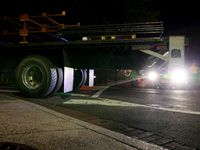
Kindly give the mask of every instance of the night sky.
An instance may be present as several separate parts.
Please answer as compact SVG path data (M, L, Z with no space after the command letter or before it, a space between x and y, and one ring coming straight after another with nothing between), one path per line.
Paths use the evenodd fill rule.
M177 30L183 27L187 27L191 26L195 27L200 25L200 21L199 6L197 0L196 2L190 1L182 1L181 3L179 0L177 4L177 1L170 0L163 2L165 1L161 1L155 0L154 2L154 6L160 10L160 13L159 20L163 20L164 22L164 26L166 27L166 31L168 32L172 32L175 30Z
M117 13L121 13L120 10L120 6L114 6L119 3L115 2L123 3L123 0L107 0L95 1L89 0L85 1L84 5L90 5L90 6L80 11L80 7L79 0L74 0L70 1L66 1L62 2L60 1L56 1L44 3L33 1L22 1L18 2L16 1L12 2L8 1L1 2L0 17L7 15L11 17L17 17L21 14L26 13L33 15L39 15L43 12L47 12L47 14L61 13L63 10L67 12L67 14L65 18L60 21L66 24L75 24L79 22L86 24L91 21L98 20L101 16L101 12L111 9ZM188 62L196 61L200 66L200 46L199 42L200 38L200 15L199 11L200 9L198 1L179 1L169 0L165 1L161 0L151 0L152 8L157 11L160 11L158 18L159 21L164 21L164 26L165 32L163 36L174 35L187 35L190 39L190 44L189 49L186 53L187 57L186 58ZM93 20L86 19L89 18L85 16L90 15L99 14L95 17L93 17ZM112 19L113 12L108 12L108 16L110 13ZM118 9L113 9L116 7Z
M44 3L39 3L35 1L16 1L12 2L8 1L1 2L0 16L2 16L6 15L14 17L18 16L23 13L28 13L34 15L38 15L42 13L42 12L46 12L49 14L55 13L59 13L64 10L67 12L67 17L71 16L70 18L74 18L72 17L76 16L78 22L81 19L77 17L83 15L88 13L86 12L90 12L93 14L98 13L93 11L107 11L106 7L115 7L119 9L114 11L119 12L120 12L120 6L115 6L116 1L119 1L120 4L122 0L102 0L99 2L97 2L90 0L83 2L84 5L91 5L79 14L77 14L77 12L81 6L77 2L81 0L74 0L70 1L67 1L61 2L63 1L55 2L57 1ZM190 25L192 25L196 26L200 24L200 19L199 6L198 1L194 2L190 1L179 2L181 1L167 0L168 1L159 0L151 0L151 3L153 7L153 9L160 11L160 13L159 18L158 16L159 21L163 21L167 31L171 32L174 30L176 30L181 27L186 27ZM97 9L101 6L105 8L103 8ZM72 21L76 20L75 17ZM67 21L71 22L72 19ZM97 19L98 21L98 18L94 18Z

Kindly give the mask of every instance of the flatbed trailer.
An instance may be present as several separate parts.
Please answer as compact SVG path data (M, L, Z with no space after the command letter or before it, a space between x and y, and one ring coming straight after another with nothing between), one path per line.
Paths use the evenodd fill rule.
M10 69L10 73L14 74L19 91L25 96L32 97L44 97L52 94L56 92L61 88L65 93L79 88L85 84L88 74L89 76L89 86L93 86L93 81L94 69L113 69L123 67L123 63L117 66L115 62L106 68L98 63L103 59L111 59L105 55L112 52L119 55L125 52L129 54L137 50L144 52L148 52L151 55L155 55L155 51L161 50L166 52L169 48L169 40L172 38L166 37L161 37L164 30L161 22L156 22L136 23L120 25L107 25L83 27L79 26L65 25L62 24L55 34L49 32L53 30L48 30L48 26L39 24L32 20L30 16L26 14L19 18L23 23L22 28L18 33L5 31L0 35L1 44L0 47L0 70ZM47 41L43 42L27 41L27 37L31 34L29 33L49 34L57 41ZM27 27L26 22L30 21L42 27L40 31L31 30L32 28ZM8 41L14 37L20 37L24 40L19 43ZM166 61L169 59L160 54L156 54L156 56ZM44 12L41 17L48 17ZM12 19L3 18L3 20L11 21ZM40 38L38 35L31 35ZM98 57L100 53L102 57Z

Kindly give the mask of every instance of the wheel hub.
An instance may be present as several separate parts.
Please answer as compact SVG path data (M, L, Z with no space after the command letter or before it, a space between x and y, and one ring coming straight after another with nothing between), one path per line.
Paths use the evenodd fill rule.
M43 80L43 72L41 68L38 66L33 64L28 66L24 69L24 70L22 74L22 79L23 83L27 88L32 89L38 89L36 88L40 87L41 84Z

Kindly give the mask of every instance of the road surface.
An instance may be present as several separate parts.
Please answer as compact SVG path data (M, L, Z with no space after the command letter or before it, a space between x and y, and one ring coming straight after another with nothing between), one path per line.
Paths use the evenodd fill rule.
M56 95L42 99L31 99L20 97L17 92L12 95L26 100L41 104L61 112L83 120L124 134L136 138L141 139L150 143L154 143L170 149L175 149L181 147L181 149L194 149L192 148L200 149L200 110L200 91L194 90L162 90L156 89L138 88L115 86L107 87L109 86L104 86L100 87L94 87L92 88L84 87L77 91L69 93L57 93ZM8 93L6 94L10 95L13 93Z

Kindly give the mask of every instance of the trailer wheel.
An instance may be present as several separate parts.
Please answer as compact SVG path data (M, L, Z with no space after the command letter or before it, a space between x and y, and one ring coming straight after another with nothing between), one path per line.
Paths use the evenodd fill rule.
M74 88L72 89L76 90L80 88L84 85L85 85L87 78L87 71L82 69L78 70L77 69L74 75L75 76L74 79Z
M84 85L85 85L85 84L87 80L87 69L85 69L84 72L84 80L81 87Z
M86 70L82 70L82 82L80 82L79 86L76 88L78 89L82 87L84 85L85 85L87 78L87 71Z
M56 66L57 76L57 80L56 85L54 89L51 94L53 94L57 92L59 92L57 91L61 88L63 81L63 73L62 68L57 68Z
M35 55L31 55L33 56L28 56L21 60L22 61L18 64L16 72L16 77L17 85L19 90L24 96L33 97L43 97L48 95L54 90L57 80L57 75L56 68L54 68L52 63L46 58L41 56Z
M73 90L76 90L80 88L84 80L84 73L82 69L77 69L79 70L74 70L74 79Z

